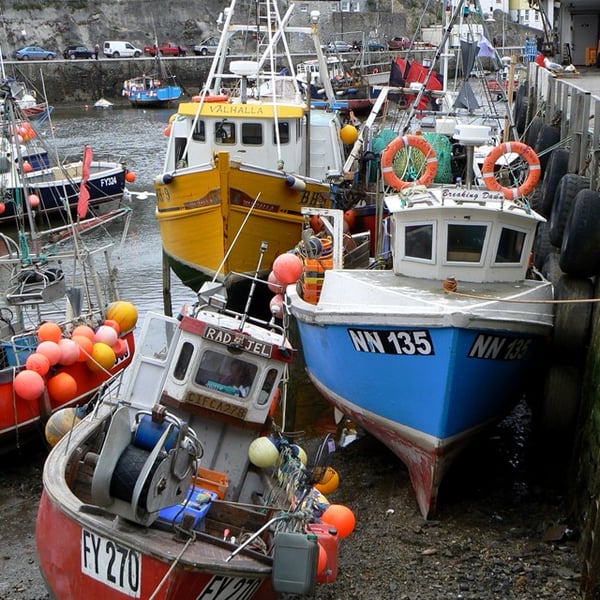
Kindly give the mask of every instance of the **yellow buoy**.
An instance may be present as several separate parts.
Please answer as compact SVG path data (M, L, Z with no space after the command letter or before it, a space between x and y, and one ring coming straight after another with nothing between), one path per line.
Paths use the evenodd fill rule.
M250 461L256 466L262 468L273 466L277 461L279 457L279 452L277 447L268 436L262 436L252 441L249 447L248 452Z
M318 483L314 485L315 488L325 495L333 493L337 489L339 485L339 476L337 472L332 467L327 467L321 478Z
M358 138L358 130L353 125L347 124L340 130L340 136L344 144L353 144Z
M123 333L130 331L135 327L138 317L138 312L136 308L132 303L124 301L117 301L110 304L106 310L105 319L108 320L116 321L120 328L120 332Z
M58 441L76 425L81 420L78 414L78 408L68 407L57 411L51 415L46 424L45 429L45 437L51 447L55 446Z
M93 371L102 371L104 370L109 371L114 365L116 361L116 356L114 350L106 344L102 342L96 342L93 346L90 358L86 359L86 364L89 369Z

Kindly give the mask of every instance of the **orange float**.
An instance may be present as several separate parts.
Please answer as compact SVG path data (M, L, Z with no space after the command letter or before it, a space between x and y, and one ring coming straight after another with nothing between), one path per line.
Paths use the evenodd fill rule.
M37 337L40 342L51 341L57 343L62 337L62 331L60 327L55 323L51 322L45 322L38 327L37 333Z
M400 136L391 141L386 147L382 153L381 162L383 177L386 183L395 189L399 191L407 187L412 187L420 185L427 186L433 183L437 171L438 163L436 155L432 147L423 136L410 134L405 136ZM399 178L395 173L393 169L393 162L396 154L399 150L413 148L419 150L425 157L426 165L422 176L415 181L405 181Z
M483 180L488 190L496 192L500 192L508 199L517 199L532 193L541 176L541 168L539 158L533 149L526 144L516 141L502 143L492 149L485 159L482 166L482 174ZM516 153L528 163L528 176L520 186L514 187L501 186L495 176L495 165L499 158L509 153Z
M48 392L52 400L60 404L73 400L77 395L77 383L73 376L65 372L61 372L54 376L48 380Z

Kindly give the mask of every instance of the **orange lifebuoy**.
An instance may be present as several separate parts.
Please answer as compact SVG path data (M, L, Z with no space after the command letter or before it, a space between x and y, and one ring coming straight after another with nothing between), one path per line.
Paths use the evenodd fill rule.
M541 168L539 159L533 148L521 142L515 141L502 143L492 149L485 159L482 166L482 176L485 184L488 190L503 193L504 197L508 199L517 199L523 196L527 196L533 191L541 176ZM495 176L495 165L498 159L502 156L513 152L522 157L528 164L528 174L526 180L518 187L509 187L501 186Z
M437 171L438 162L434 150L424 137L419 135L408 135L397 137L389 143L383 151L381 161L383 176L386 183L398 191L410 186L422 185L427 186L433 182ZM405 181L399 178L395 173L393 169L393 163L396 153L400 150L407 147L415 148L422 152L426 161L424 173L415 181Z
M218 94L220 95L210 95L208 94L204 96L203 101L211 103L220 102L227 102L230 98L226 95ZM202 101L202 97L201 95L197 95L192 97L192 102L198 102Z

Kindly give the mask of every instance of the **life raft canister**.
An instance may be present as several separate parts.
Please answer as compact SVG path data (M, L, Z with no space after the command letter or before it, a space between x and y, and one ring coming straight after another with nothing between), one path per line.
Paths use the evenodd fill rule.
M204 96L204 102L214 103L219 102L226 102L230 99L228 96L223 94L211 95L208 94ZM196 95L192 97L192 102L202 102L202 95Z
M541 168L539 158L533 149L526 144L516 141L502 143L492 149L485 159L482 166L482 174L483 180L488 190L496 192L500 192L508 199L517 199L529 195L533 191L541 176ZM516 153L528 163L528 174L526 179L520 186L514 187L501 186L495 176L495 165L499 158L510 153Z
M421 185L428 186L434 181L438 165L437 157L434 150L426 139L423 136L410 134L405 136L400 136L391 141L386 147L382 154L381 162L384 181L393 188L399 191L407 187L417 186ZM425 157L425 166L423 174L415 181L405 181L396 175L393 169L393 162L396 154L400 149L414 148L420 151Z

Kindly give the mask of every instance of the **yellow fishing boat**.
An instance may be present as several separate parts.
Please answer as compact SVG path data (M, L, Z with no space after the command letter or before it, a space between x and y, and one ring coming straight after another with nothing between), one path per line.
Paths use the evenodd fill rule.
M266 240L265 269L267 273L274 257L293 247L301 230L301 207L326 207L344 204L344 192L352 183L352 173L347 172L344 165L347 151L356 138L357 128L343 123L336 111L311 109L305 86L296 75L288 44L310 39L325 73L326 67L318 35L318 12L311 13L309 26L290 27L293 6L282 16L273 0L260 4L259 25L233 25L236 4L234 0L225 14L219 45L205 86L199 95L181 104L169 124L169 140L163 172L156 177L157 215L164 252L170 266L185 284L195 289L207 278L219 278L230 271L245 272L254 270L253 253L259 243ZM225 67L228 48L235 47L231 37L249 32L263 50L256 60L233 60Z

